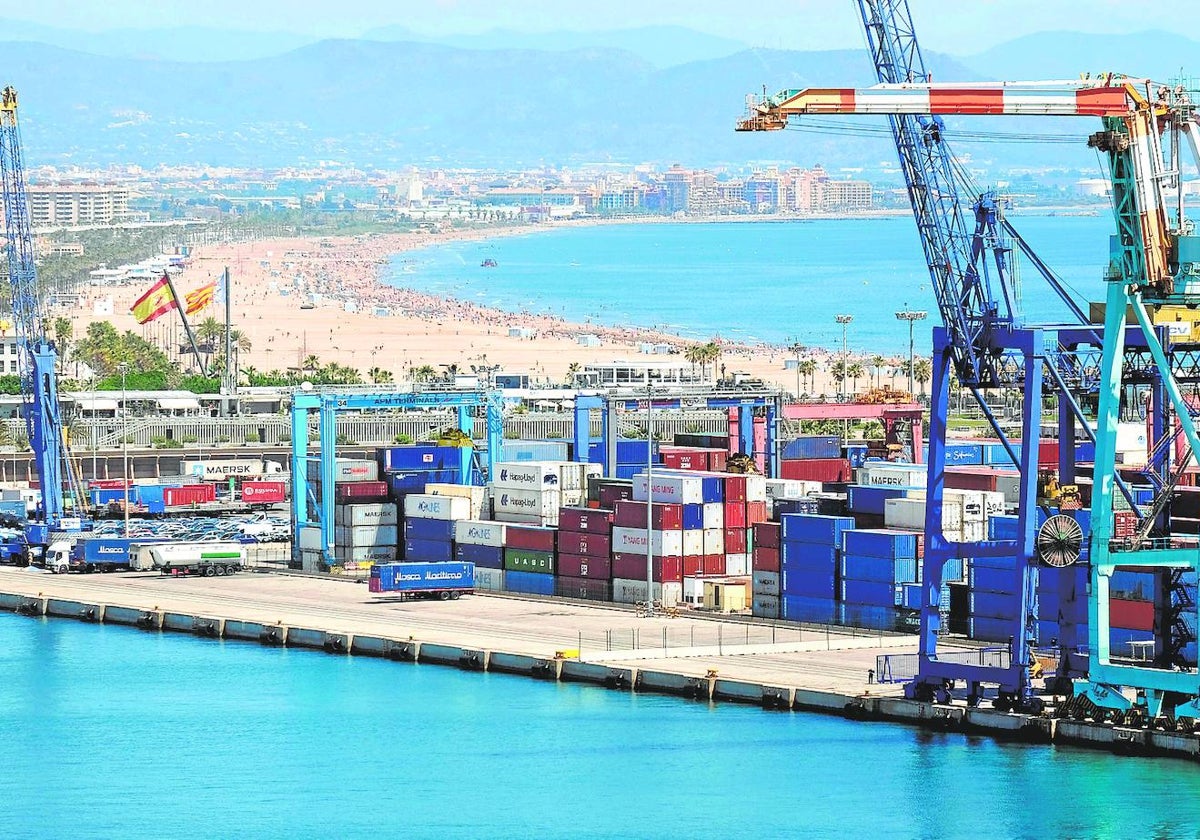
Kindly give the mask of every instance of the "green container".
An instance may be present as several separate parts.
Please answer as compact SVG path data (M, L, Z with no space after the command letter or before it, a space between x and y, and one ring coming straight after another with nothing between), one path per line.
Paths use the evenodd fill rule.
M542 551L518 548L505 548L504 553L504 570L550 574L554 574L555 566L555 556L553 552Z

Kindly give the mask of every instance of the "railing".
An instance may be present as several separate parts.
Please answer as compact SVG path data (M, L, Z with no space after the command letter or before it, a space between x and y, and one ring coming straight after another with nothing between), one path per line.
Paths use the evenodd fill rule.
M903 654L884 654L876 657L875 680L880 683L896 683L909 682L917 676L920 662L920 654L907 653ZM989 647L975 650L940 653L937 657L938 661L958 664L968 666L1006 669L1011 666L1011 651L1006 647Z

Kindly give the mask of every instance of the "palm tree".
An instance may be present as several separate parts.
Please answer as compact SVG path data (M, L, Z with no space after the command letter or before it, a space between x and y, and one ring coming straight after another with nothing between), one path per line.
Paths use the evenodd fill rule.
M913 366L913 374L914 378L921 386L921 394L925 395L925 386L930 380L932 376L932 366L930 360L925 358L916 359Z
M310 373L314 372L321 368L321 364L318 356L310 354L303 361L301 365L301 369Z
M886 366L887 360L883 356L878 354L872 357L870 364L873 370L875 378L875 387L880 388L880 380L885 364Z
M413 383L425 383L430 381L436 377L436 370L427 363L418 367L410 367L409 376Z
M852 381L852 393L857 393L857 383L859 378L864 375L865 371L863 364L857 360L850 363L846 370L847 375Z
M582 369L578 362L573 362L568 365L565 380L565 384L569 386L574 384L576 378Z
M393 374L389 371L379 367L371 367L368 372L368 377L373 384L389 384L393 382Z
M57 316L53 322L53 330L55 342L58 352L59 361L64 361L66 357L73 333L73 325L69 318L62 316Z
M815 391L815 373L817 369L817 365L816 360L810 357L800 361L797 368L799 373L809 379L809 384L808 393Z

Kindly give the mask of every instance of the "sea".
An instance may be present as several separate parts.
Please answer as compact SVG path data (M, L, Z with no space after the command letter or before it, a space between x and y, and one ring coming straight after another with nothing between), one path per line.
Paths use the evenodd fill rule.
M1179 760L1128 758L1064 747L1023 745L805 713L781 713L444 668L145 632L130 628L0 614L0 753L3 757L0 837L21 839L164 838L535 838L541 840L596 838L1194 838L1200 836L1200 765Z
M869 218L705 223L656 222L549 228L488 240L450 242L394 256L386 278L392 284L511 311L555 315L573 322L657 328L695 339L719 338L749 343L794 344L840 350L843 333L834 316L852 315L845 339L851 353L896 354L908 352L908 326L896 319L897 310L926 310L929 319L916 324L913 339L918 354L931 348L931 327L938 322L936 304L914 220L908 215ZM1111 214L1104 210L1094 215L1028 215L1010 219L1022 237L1080 301L1104 300L1103 272L1108 262L1108 241L1115 228ZM1024 258L1015 260L1021 314L1027 323L1064 323L1070 312Z

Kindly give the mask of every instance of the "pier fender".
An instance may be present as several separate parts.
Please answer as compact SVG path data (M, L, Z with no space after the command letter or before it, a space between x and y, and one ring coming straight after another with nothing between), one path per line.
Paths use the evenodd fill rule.
M626 672L614 670L610 670L608 674L603 678L603 683L606 688L614 690L630 690L633 686L630 677ZM636 672L631 672L633 677L636 681Z
M794 691L790 689L764 686L761 703L763 710L791 711L794 701Z
M1052 718L1032 717L1025 721L1018 731L1021 739L1029 743L1050 743L1054 741L1057 721Z
M691 699L711 699L711 693L707 684L709 681L699 678L688 678L681 690L682 695Z
M385 640L384 651L384 655L391 660L398 661L414 662L418 661L420 650L420 642L413 641L399 642L392 640Z
M91 622L103 622L105 609L104 605L84 605L79 614L79 618L84 621Z
M352 636L349 634L340 634L326 632L323 644L323 649L327 652L333 654L345 654L349 653L352 642Z
M561 666L562 660L552 659L539 659L531 666L531 676L541 679L558 681L560 679L561 673Z
M162 613L157 611L141 611L133 624L140 629L147 630L160 630L162 626Z
M960 729L963 722L962 710L942 705L931 705L922 709L923 713L927 712L925 719L926 723L929 727L948 731Z
M473 671L482 671L487 670L488 656L486 651L478 650L464 650L462 655L459 659L459 667L464 670Z
M849 719L862 721L874 719L879 716L879 711L877 698L863 695L856 697L843 706L843 714Z
M193 618L192 627L192 631L197 635L212 638L217 638L223 636L223 619Z
M281 646L286 644L287 634L287 628L282 625L276 625L274 626L264 626L259 635L259 640L261 644L268 646Z
M47 599L41 598L25 598L16 605L16 613L29 616L44 616L46 613L47 603Z

